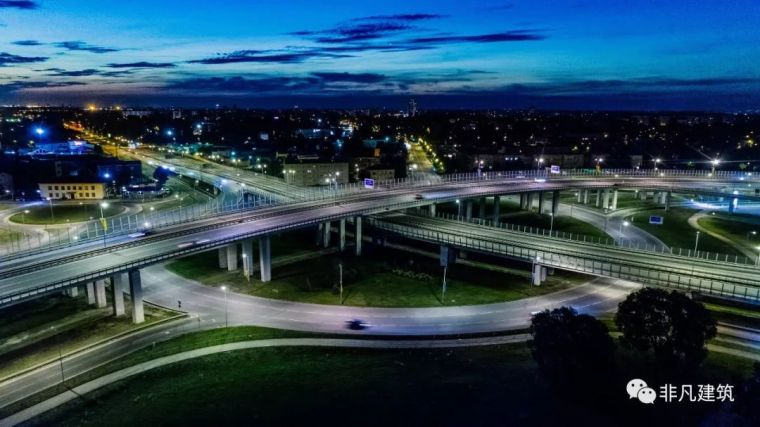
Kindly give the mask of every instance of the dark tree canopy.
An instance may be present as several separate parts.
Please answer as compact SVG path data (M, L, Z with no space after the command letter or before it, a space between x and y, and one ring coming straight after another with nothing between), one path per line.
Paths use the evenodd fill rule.
M689 368L698 365L706 355L705 342L716 335L716 323L712 318L708 310L701 304L692 300L682 293L652 288L645 288L631 294L620 305L614 321L623 334L622 343L643 352L651 352L657 361L667 367Z
M530 330L533 338L530 344L533 356L545 378L560 390L566 390L566 385L579 392L576 397L586 396L591 397L596 391L609 390L605 385L613 377L615 357L615 345L604 324L591 316L577 313L573 308L563 307L550 311L546 310L537 314L533 317Z

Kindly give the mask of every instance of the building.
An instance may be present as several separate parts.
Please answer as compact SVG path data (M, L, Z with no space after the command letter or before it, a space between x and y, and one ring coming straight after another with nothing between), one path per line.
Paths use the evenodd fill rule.
M283 173L286 183L301 186L315 186L340 185L348 183L349 175L348 163L342 162L337 163L303 162L295 163L283 163Z
M376 169L370 169L367 171L368 177L376 181L376 182L380 182L391 181L395 179L395 169L382 169L378 168Z
M101 200L105 198L105 184L96 182L76 182L66 181L68 182L39 183L40 195L42 199L63 200Z

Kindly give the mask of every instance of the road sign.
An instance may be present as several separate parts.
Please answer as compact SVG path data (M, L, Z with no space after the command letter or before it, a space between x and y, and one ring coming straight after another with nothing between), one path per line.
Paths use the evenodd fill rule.
M662 225L664 221L663 217L661 216L650 216L649 219L649 223L651 224Z
M375 180L370 178L365 178L364 180L364 184L365 188L375 189Z
M559 174L560 172L560 166L556 165L551 165L550 169L550 173L555 174Z

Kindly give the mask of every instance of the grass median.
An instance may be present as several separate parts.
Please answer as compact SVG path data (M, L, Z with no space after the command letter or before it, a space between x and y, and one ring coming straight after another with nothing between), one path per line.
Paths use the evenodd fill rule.
M29 224L40 225L73 223L87 221L101 217L101 209L99 203L67 204L57 204L54 201L51 214L51 207L47 204L28 208L29 213L16 213L9 218L10 221L21 224ZM125 207L110 203L108 207L103 209L103 216L107 218L115 216L125 212Z

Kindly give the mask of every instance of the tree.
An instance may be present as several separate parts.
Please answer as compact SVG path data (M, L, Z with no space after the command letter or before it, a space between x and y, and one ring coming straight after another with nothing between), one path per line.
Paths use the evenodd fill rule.
M705 342L716 335L716 323L703 305L690 299L684 294L674 291L668 292L664 290L652 288L645 288L631 294L620 304L615 317L615 323L623 334L621 342L625 345L644 352L651 352L657 361L670 368L689 368L699 365L706 355Z
M533 316L530 329L532 340L529 344L532 350L532 354L542 373L558 391L565 393L569 390L574 391L567 396L581 398L595 398L598 392L605 393L609 390L608 383L613 376L615 357L615 345L604 324L591 316L580 314L570 307L562 307L551 311L546 310Z

